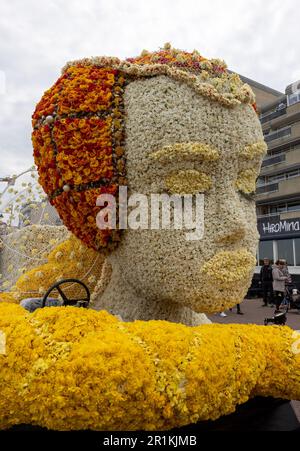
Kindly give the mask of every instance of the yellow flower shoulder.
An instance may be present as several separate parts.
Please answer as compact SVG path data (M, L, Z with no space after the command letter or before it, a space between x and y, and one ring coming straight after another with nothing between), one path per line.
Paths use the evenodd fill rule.
M97 312L73 307L43 308L31 314L18 305L1 303L0 308L0 329L6 336L6 353L0 353L1 370L0 415L0 428L4 429L17 424L31 424L59 430L165 430L204 420L214 420L235 410L236 406L255 396L269 396L300 400L300 335L296 335L287 327L267 327L251 325L204 325L193 327L162 321L149 321L121 322L105 311Z
M266 149L252 91L219 60L207 60L196 51L190 53L174 49L169 44L157 52L144 52L138 57L122 61L117 58L98 57L67 63L59 80L44 94L33 115L33 148L40 182L72 236L52 251L44 267L32 268L17 281L14 292L0 295L0 428L5 429L17 424L31 424L59 430L165 430L205 420L214 420L235 411L237 406L256 396L260 396L300 400L300 335L287 327L246 325L211 325L204 313L219 312L242 302L247 292L253 274L258 237L253 192ZM101 211L96 199L102 194L118 197L119 187L127 187L129 194L204 195L204 229L202 239L188 241L185 229L132 228L99 230L96 219ZM89 281L93 296L92 308L58 307L39 309L31 313L14 303L22 299L22 292L41 293L40 288L66 276L80 278L93 260Z

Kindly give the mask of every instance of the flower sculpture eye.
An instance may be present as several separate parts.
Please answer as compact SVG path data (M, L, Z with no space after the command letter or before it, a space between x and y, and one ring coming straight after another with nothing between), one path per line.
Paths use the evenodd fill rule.
M267 152L267 144L263 141L259 141L259 142L252 144L247 145L243 150L240 155L246 160L252 160L263 157Z

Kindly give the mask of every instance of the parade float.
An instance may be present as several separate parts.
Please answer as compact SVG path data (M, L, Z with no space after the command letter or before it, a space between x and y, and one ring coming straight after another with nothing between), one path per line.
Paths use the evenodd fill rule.
M0 361L0 428L4 429L20 424L36 425L56 430L166 430L206 420L214 420L234 412L236 407L257 396L300 400L300 336L287 327L268 327L249 325L212 325L204 314L222 311L241 302L251 282L258 239L254 199L255 185L266 149L251 89L235 74L229 73L223 61L205 59L196 51L190 53L174 49L169 44L155 53L143 51L141 56L123 61L117 58L97 57L68 63L57 82L44 94L33 115L33 137L34 157L41 185L66 227L41 264L28 265L9 290L0 294L0 326L1 336ZM204 194L205 229L202 240L186 241L185 230L140 228L122 230L119 223L115 229L99 230L97 217L102 207L96 204L100 194L114 195L119 201L119 187L127 187L128 193L184 195ZM68 277L84 279L92 294L91 308L61 307L39 309L31 314L17 304L24 298L44 293L51 284ZM39 226L29 231L48 243L47 234L54 231Z

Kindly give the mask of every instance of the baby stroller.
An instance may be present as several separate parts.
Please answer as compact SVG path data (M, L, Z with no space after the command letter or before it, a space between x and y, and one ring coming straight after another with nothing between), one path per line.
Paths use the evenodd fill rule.
M264 319L264 325L285 325L287 321L287 315L289 311L296 309L300 314L300 292L295 285L291 284L286 286L286 291L284 299L282 303L282 307L284 308L282 312L275 313L273 317Z
M286 307L286 310L282 312L278 313L275 313L273 317L267 318L265 318L264 323L265 326L271 325L275 325L282 326L286 325L288 309Z
M283 306L287 309L287 313L290 310L297 310L299 314L300 312L300 292L295 285L291 284L290 284L286 286L286 290L285 295L283 302Z

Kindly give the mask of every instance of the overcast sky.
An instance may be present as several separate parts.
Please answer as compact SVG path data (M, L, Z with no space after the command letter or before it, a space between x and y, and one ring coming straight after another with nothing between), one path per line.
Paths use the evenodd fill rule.
M31 115L43 92L55 82L63 65L70 60L83 57L102 55L124 57L136 56L142 49L155 50L170 41L174 47L190 51L197 49L201 54L210 58L217 57L224 59L230 68L248 77L281 91L290 83L300 78L299 2L294 0L83 0L0 0L0 176L18 172L33 165L31 142Z

